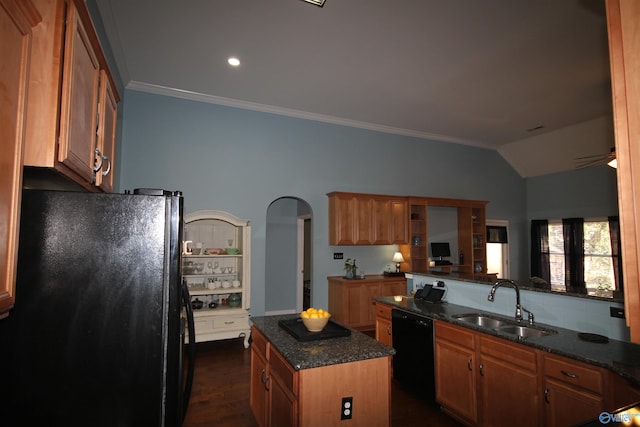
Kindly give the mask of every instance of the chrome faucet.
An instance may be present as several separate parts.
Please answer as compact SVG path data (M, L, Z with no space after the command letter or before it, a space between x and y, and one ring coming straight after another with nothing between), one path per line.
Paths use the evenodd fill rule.
M527 312L528 316L528 323L532 325L534 322L534 314L522 306L520 300L520 295L519 288L516 283L512 280L504 279L500 279L493 285L487 298L490 302L494 302L495 293L498 288L504 285L507 285L515 289L516 295L516 302L515 319L519 322L523 321L522 312L523 311Z

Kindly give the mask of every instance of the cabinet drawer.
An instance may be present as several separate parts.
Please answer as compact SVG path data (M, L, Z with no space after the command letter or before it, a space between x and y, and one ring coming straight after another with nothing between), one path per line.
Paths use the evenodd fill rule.
M522 368L533 372L537 372L536 365L536 352L532 349L519 344L513 343L502 339L485 336L480 336L480 347L482 355L487 355L497 359L500 359Z
M379 303L376 303L376 316L378 316L388 320L391 320L391 313L392 307L388 305Z
M283 385L292 393L296 396L298 395L297 384L297 378L296 373L287 361L283 357L283 356L272 347L270 350L269 362L271 375L277 375Z
M252 327L251 331L252 343L252 347L258 352L266 359L267 351L267 346L268 340L254 327Z
M546 376L563 382L569 384L575 385L598 394L603 394L603 380L604 373L601 369L573 360L551 355L544 355L544 371Z
M437 339L445 339L458 345L473 349L475 348L474 337L474 333L461 327L460 327L436 320L435 323L435 334Z
M221 316L213 319L213 328L216 330L234 329L241 328L248 328L248 321L246 316Z

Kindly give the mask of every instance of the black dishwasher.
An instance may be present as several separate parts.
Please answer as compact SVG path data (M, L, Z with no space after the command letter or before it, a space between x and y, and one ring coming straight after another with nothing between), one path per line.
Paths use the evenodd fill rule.
M396 352L393 358L393 377L403 386L410 389L417 395L431 402L435 402L434 355L434 331L432 319L412 314L401 310L392 309L392 330L393 346Z

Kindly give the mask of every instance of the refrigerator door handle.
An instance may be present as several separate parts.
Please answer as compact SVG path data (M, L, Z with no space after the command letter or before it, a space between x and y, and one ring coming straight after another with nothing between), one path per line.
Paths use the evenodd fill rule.
M186 283L182 282L182 298L185 308L187 316L187 323L189 336L188 353L188 362L187 375L185 383L185 387L183 397L183 421L186 416L192 388L194 375L195 357L195 331L193 311L190 302L190 295Z

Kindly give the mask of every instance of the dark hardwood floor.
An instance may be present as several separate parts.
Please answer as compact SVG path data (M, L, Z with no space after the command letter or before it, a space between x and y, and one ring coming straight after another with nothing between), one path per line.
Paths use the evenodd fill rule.
M249 403L250 349L244 349L242 339L234 339L197 344L194 385L184 427L207 427L211 426L230 427L257 427L250 409ZM428 404L414 397L393 380L392 387L392 427L435 426L452 427L461 425L441 412L437 406Z

